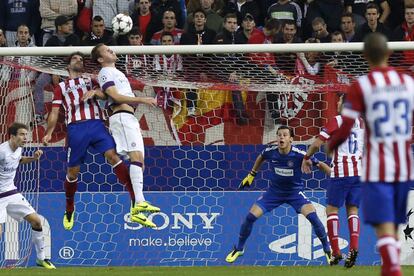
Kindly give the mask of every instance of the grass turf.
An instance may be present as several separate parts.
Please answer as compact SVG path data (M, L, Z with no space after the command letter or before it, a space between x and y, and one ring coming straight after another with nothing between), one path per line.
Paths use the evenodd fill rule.
M33 276L46 276L50 275L69 276L98 276L102 275L107 276L128 275L132 276L139 275L164 275L173 276L196 275L222 276L243 275L247 276L264 275L309 276L313 275L318 276L340 276L344 275L351 276L363 276L380 275L380 267L376 266L357 266L350 269L346 269L340 266L331 267L325 266L267 267L249 266L229 266L225 267L64 267L53 270L47 270L40 268L30 268L0 269L0 276L20 276L24 275ZM414 266L404 266L403 271L404 275L414 275Z

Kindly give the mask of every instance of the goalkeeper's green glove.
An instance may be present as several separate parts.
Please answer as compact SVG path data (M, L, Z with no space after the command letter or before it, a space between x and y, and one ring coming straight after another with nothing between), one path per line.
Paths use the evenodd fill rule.
M256 176L257 172L253 171L252 171L243 179L238 188L240 190L244 189L246 186L249 187L250 187L253 181L255 176Z

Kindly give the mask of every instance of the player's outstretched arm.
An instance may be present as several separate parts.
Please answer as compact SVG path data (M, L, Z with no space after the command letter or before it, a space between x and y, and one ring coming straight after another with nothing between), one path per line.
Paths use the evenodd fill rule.
M259 155L256 159L255 163L252 169L248 175L242 180L238 188L240 190L244 189L246 187L250 187L257 173L261 166L264 161L262 155Z
M322 171L329 176L331 174L331 170L330 166L323 162L319 161L319 163L317 165L318 168Z
M312 166L312 162L310 159L319 149L324 143L318 136L309 147L303 160L301 168L302 172L307 174L311 173Z
M105 93L113 99L116 103L121 104L123 103L128 104L138 104L142 103L150 105L155 107L157 103L156 99L155 99L151 97L132 97L119 94L115 86L111 86L105 90Z
M48 117L47 127L45 135L42 140L43 143L46 147L48 144L51 139L52 134L56 126L57 120L58 120L59 112L60 107L52 107L52 109L49 114Z
M22 156L20 160L20 164L24 164L32 162L38 160L43 155L43 151L39 149L39 150L36 151L32 157L24 156Z

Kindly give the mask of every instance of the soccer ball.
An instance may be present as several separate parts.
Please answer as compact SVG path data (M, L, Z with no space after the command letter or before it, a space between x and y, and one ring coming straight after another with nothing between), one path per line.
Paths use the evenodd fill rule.
M112 28L115 34L119 34L121 35L126 34L131 30L133 26L133 22L130 16L123 14L117 14L112 20Z

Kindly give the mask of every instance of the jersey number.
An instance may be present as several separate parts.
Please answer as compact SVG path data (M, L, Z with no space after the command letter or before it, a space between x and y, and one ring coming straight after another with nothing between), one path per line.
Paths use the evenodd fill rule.
M373 110L382 114L374 120L374 133L376 137L380 137L382 138L391 136L394 130L396 134L404 135L408 135L410 130L409 123L409 104L408 100L404 99L398 99L393 102L383 101L378 101L374 102L373 106ZM395 114L396 118L395 122L394 129L390 128L384 128L384 124L389 123L391 114Z

